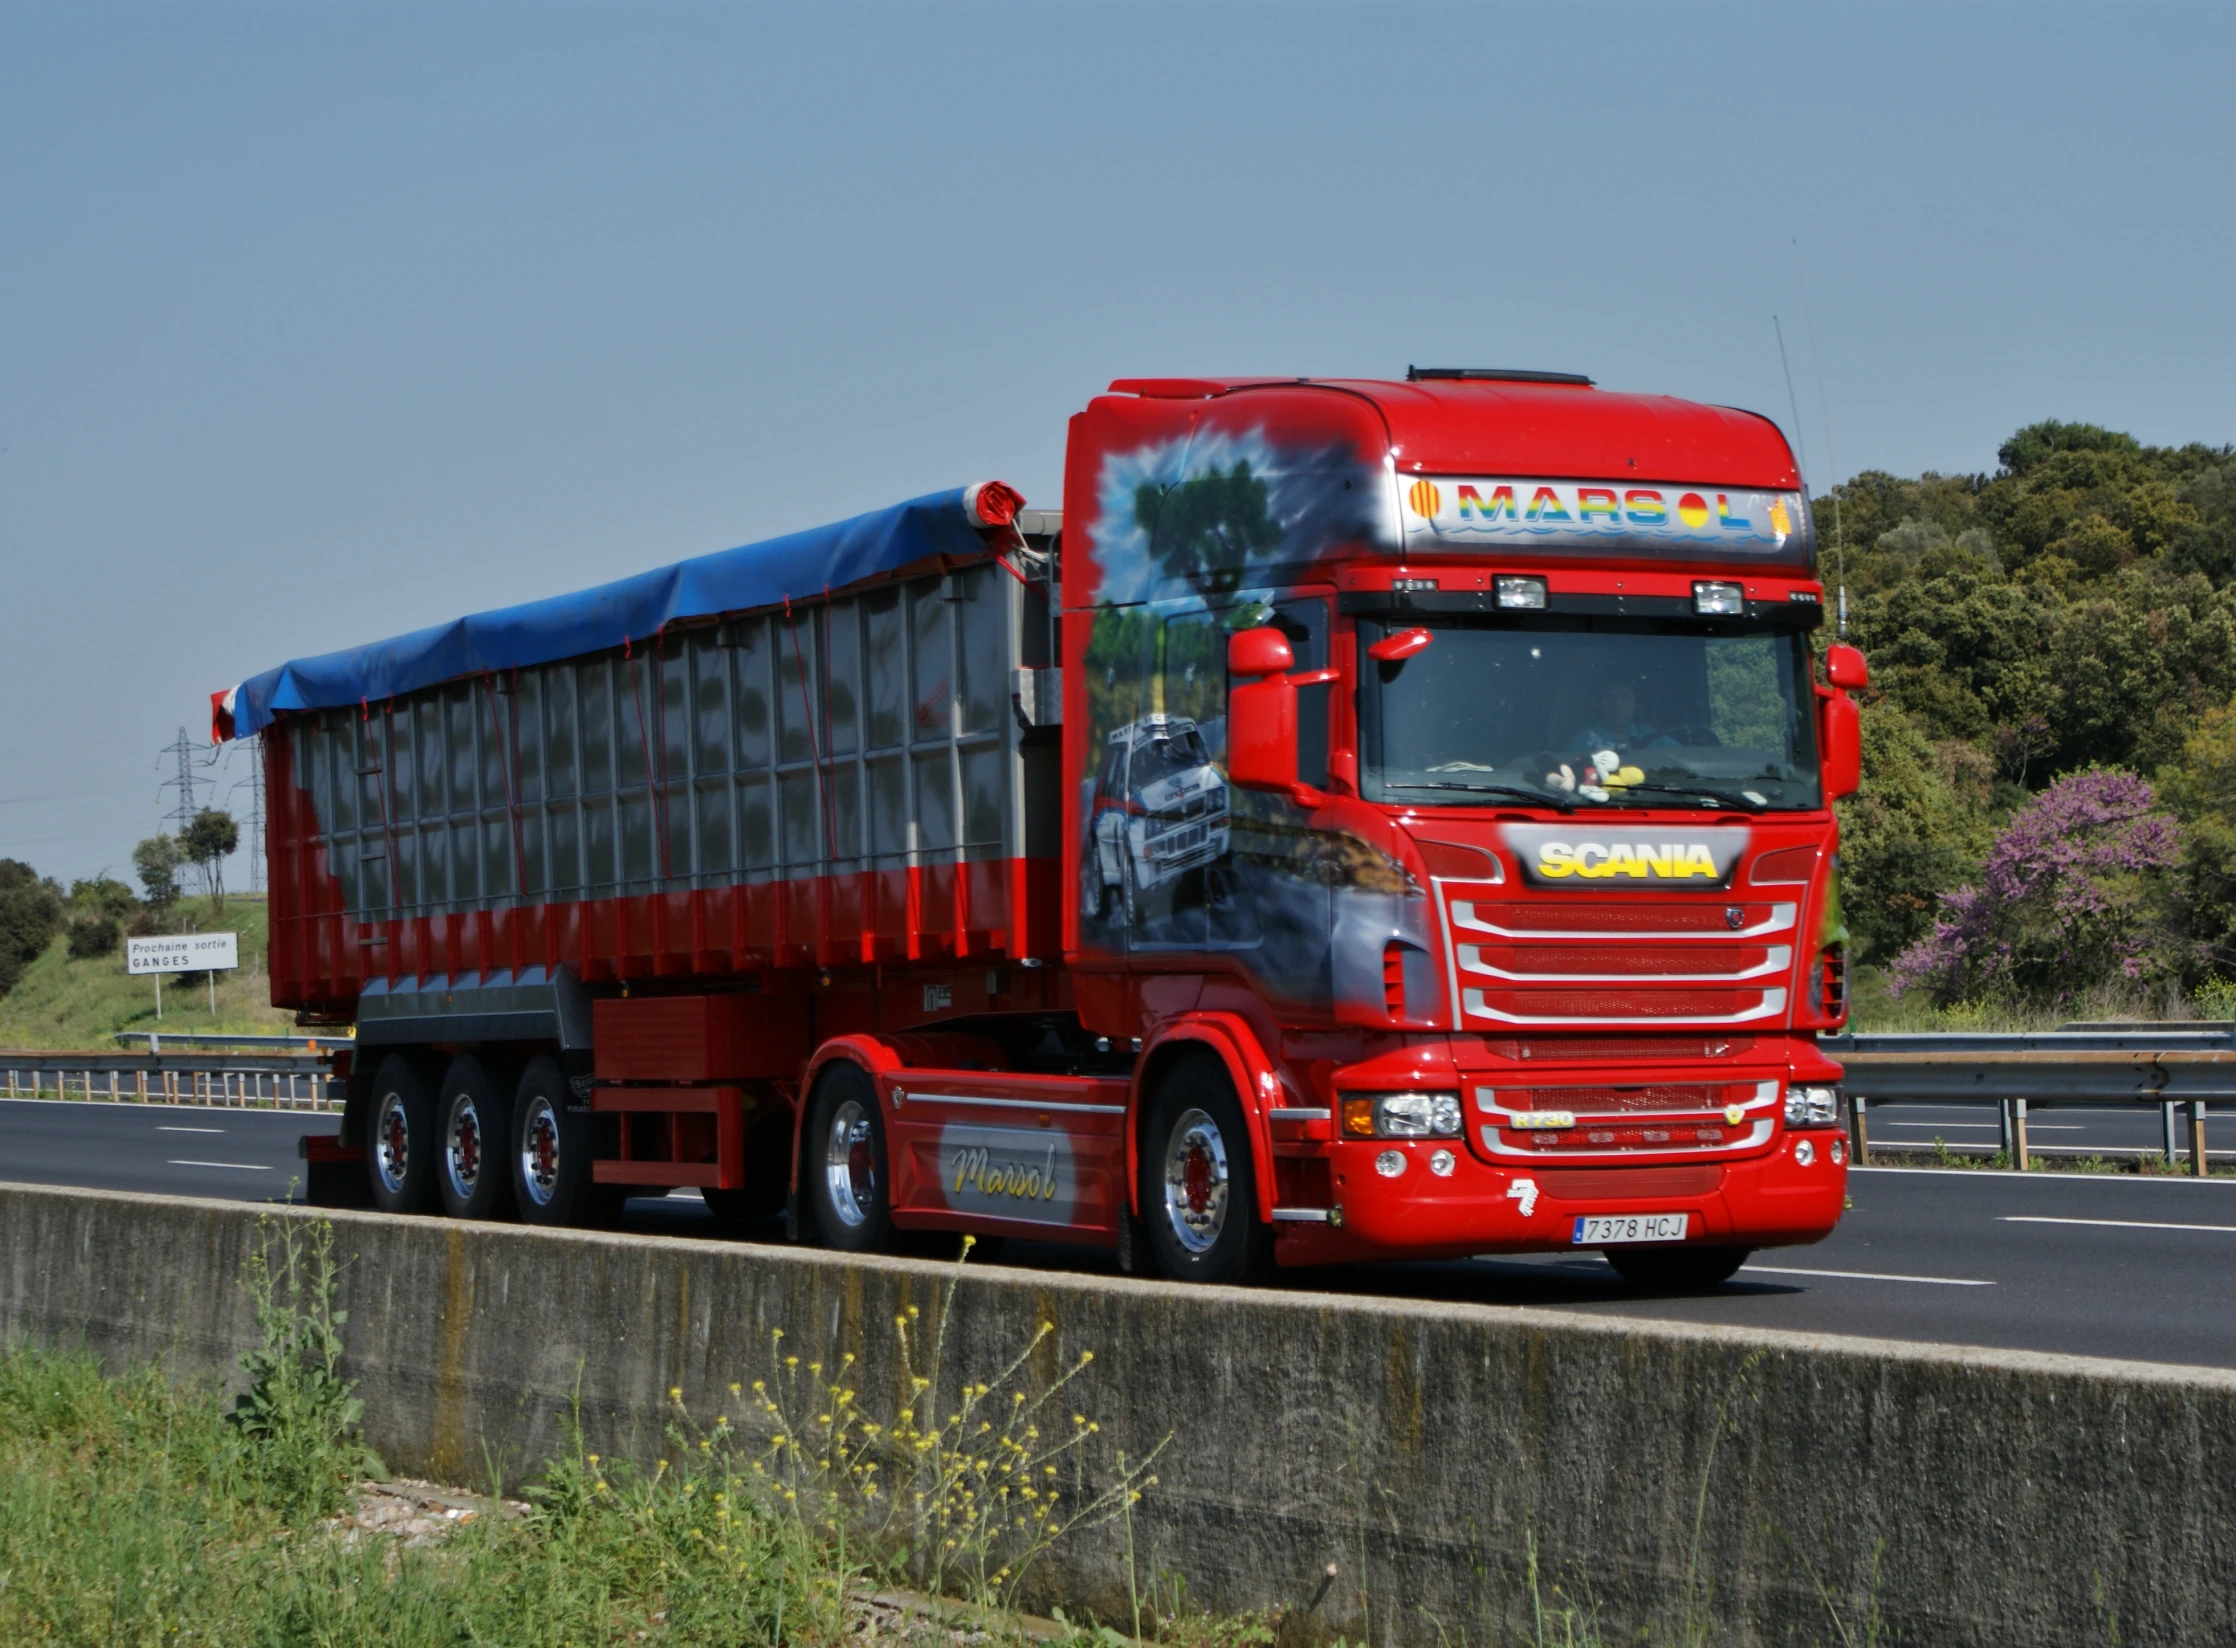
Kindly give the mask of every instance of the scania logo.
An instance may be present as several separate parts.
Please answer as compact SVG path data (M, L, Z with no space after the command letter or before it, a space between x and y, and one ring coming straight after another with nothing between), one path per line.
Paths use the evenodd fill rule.
M1746 849L1749 831L1736 825L1708 831L1663 834L1647 829L1600 833L1567 825L1505 825L1505 838L1529 884L1552 887L1643 886L1721 888Z

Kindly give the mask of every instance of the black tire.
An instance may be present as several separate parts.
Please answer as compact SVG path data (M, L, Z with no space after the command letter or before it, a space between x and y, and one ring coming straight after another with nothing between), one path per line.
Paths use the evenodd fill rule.
M405 1054L391 1054L383 1060L373 1081L365 1146L368 1182L374 1206L385 1213L411 1213L427 1210L435 1204L438 1145L434 1097L417 1062Z
M1607 1261L1630 1286L1653 1293L1672 1294L1703 1292L1717 1288L1733 1276L1753 1251L1742 1247L1673 1245L1669 1246L1628 1246L1602 1250Z
M452 1059L439 1086L439 1146L436 1180L444 1211L453 1218L488 1219L505 1216L512 1208L512 1174L507 1165L511 1152L510 1083L476 1055L462 1054Z
M1244 1116L1223 1065L1208 1056L1187 1056L1168 1070L1157 1091L1141 1153L1141 1220L1158 1270L1173 1280L1244 1285L1262 1279L1272 1269L1272 1230L1258 1219L1254 1159Z
M891 1241L890 1180L886 1141L874 1087L868 1076L852 1063L834 1062L819 1077L812 1096L807 1130L803 1143L801 1182L803 1197L822 1243L841 1252L880 1252Z
M567 1076L555 1060L541 1055L528 1063L515 1090L509 1116L507 1161L515 1205L522 1219L533 1226L560 1227L591 1222L597 1211L592 1183L589 1115L573 1109Z

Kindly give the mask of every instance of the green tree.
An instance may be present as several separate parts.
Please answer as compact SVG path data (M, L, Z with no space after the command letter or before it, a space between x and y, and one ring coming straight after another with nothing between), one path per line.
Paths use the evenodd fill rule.
M1886 960L1921 936L1930 925L1940 896L1974 873L1992 836L1992 769L1973 747L1952 739L1936 747L1901 708L1884 699L1862 706L1863 790L1840 805L1842 905L1860 959Z
M62 928L66 912L63 897L53 881L40 877L29 864L14 859L0 859L0 997L12 990L29 964L42 954Z
M217 808L206 808L199 811L178 838L180 854L199 871L217 912L222 913L224 902L223 861L239 847L239 826L229 813Z
M146 902L157 911L168 909L180 896L178 874L184 863L177 841L166 832L137 843L132 854L135 871L145 891Z
M93 878L72 881L68 904L73 915L105 915L122 922L138 911L140 902L127 885L104 873Z
M2159 796L2182 822L2183 882L2192 936L2209 948L2211 964L2222 969L2236 967L2236 702L2207 711L2184 741L2178 758L2158 771Z

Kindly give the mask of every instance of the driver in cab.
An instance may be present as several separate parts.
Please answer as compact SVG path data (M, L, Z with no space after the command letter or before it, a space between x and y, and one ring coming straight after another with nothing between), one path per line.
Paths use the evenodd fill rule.
M1620 677L1610 677L1601 684L1595 700L1595 718L1576 731L1568 747L1588 751L1633 749L1675 746L1676 740L1649 721L1639 718L1636 688L1631 681Z

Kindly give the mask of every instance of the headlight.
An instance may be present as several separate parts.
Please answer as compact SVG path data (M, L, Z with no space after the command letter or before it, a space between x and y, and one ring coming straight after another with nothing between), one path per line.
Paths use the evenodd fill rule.
M1788 1127L1827 1127L1840 1125L1842 1106L1840 1087L1828 1085L1796 1085L1789 1086L1785 1107L1785 1117Z
M1693 603L1697 614L1723 616L1743 615L1745 610L1745 588L1738 583L1700 581L1693 584Z
M1547 581L1539 577L1500 575L1494 579L1496 605L1503 609L1519 609L1542 610L1547 606Z
M1342 1132L1348 1138L1400 1138L1457 1137L1461 1130L1461 1109L1456 1093L1401 1093L1369 1096L1346 1096L1341 1100Z

